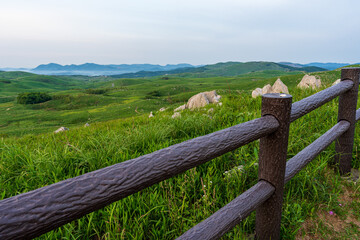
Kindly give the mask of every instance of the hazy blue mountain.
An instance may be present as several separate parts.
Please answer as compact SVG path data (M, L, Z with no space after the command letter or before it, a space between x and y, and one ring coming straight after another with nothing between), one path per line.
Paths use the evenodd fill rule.
M350 63L325 63L315 62L304 64L295 63L289 62L279 62L279 64L281 64L285 65L299 68L304 67L318 67L329 70L333 70L344 66L350 65Z
M314 66L324 68L329 70L333 70L344 66L350 65L350 63L325 63L315 62L311 62L313 63L304 64L304 66Z
M298 63L286 62L278 62L278 64L286 65L289 66L297 68L301 68L305 66L303 65Z
M48 64L43 64L31 70L31 72L40 74L57 75L110 75L126 73L130 73L142 71L167 71L187 67L191 68L195 66L188 64L169 64L164 66L152 64L123 64L117 65L113 64L107 65L103 65L91 63L87 63L79 65L72 64L70 65L62 65L54 63Z

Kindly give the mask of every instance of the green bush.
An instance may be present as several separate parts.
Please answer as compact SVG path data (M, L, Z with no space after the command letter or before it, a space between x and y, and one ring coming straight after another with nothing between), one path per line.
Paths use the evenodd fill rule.
M22 104L33 104L40 103L48 101L52 99L50 95L46 93L38 92L35 92L31 93L20 93L17 97L17 103Z
M156 98L161 96L161 93L159 91L155 90L155 91L148 92L146 96L145 95L145 99L149 99Z
M107 89L87 89L86 88L85 93L90 94L103 94L107 92Z

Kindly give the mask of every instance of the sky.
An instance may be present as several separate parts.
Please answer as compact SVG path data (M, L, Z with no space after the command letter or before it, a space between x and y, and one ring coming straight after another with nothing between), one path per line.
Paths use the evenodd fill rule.
M88 0L0 0L0 67L22 67L31 68L41 64L53 63L66 64L80 64L88 62L103 64L127 64L138 63L167 64L188 63L196 65L232 61L275 61L287 61L300 63L319 62L342 62L351 63L360 62L360 1L354 0L235 0Z

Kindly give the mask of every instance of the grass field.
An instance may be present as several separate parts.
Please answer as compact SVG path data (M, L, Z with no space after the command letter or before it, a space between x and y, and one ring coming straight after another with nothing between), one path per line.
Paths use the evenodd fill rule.
M103 95L89 95L80 90L53 92L55 99L46 103L29 106L22 106L12 102L0 104L0 111L6 114L0 129L3 136L0 140L0 192L3 199L91 171L143 155L192 138L203 135L260 117L261 98L252 99L250 90L275 81L280 73L254 73L239 77L199 78L178 78L124 79L97 83L93 86L108 90ZM112 204L40 237L39 239L173 239L206 218L257 182L258 140L209 162ZM282 221L281 235L283 239L296 239L304 235L319 239L358 239L360 231L351 225L338 235L323 225L311 231L302 225L309 219L315 218L319 212L334 212L338 218L350 215L360 221L359 186L352 184L344 184L344 180L327 165L334 155L334 146L330 146L286 185ZM288 153L289 159L337 123L337 98L326 105L296 121L291 125ZM172 119L173 110L196 92L217 89L222 97L223 106L210 105L203 109L193 111L185 110L180 118ZM222 239L248 239L254 232L255 218L253 214L226 235ZM288 86L294 102L314 93L319 90L301 90L294 88L304 74L297 73L280 77ZM326 88L341 75L339 71L317 73ZM359 151L360 135L356 133L353 160L353 168L360 168ZM65 124L71 126L71 130L60 134L52 134L56 127ZM352 202L345 202L341 197L345 192L344 186L352 191ZM169 107L165 112L155 112L154 118L148 118L149 113L162 107ZM155 90L160 92L160 97L146 99L147 94ZM90 121L90 127L84 128L83 124ZM208 113L209 108L215 109L212 113ZM244 170L237 170L241 164ZM347 207L340 208L339 203Z

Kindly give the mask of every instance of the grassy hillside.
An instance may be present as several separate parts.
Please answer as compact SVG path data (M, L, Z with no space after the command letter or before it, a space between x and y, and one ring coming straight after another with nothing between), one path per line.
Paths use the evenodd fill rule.
M146 79L121 79L104 81L92 80L85 82L83 78L68 80L63 77L59 78L55 77L31 75L18 79L13 80L14 91L26 90L19 87L29 83L30 90L39 91L52 90L53 100L43 103L31 105L20 105L11 100L0 105L0 110L3 114L0 120L0 132L2 136L22 135L32 133L51 132L62 126L71 127L102 121L130 117L138 115L149 115L150 111L156 111L163 107L174 108L184 103L193 95L203 91L218 90L220 94L232 94L241 91L251 96L251 90L269 83L273 84L279 75L283 82L290 87L295 87L301 79L304 74L296 72L283 72L276 69L245 74L235 77L219 77L197 78L170 76L165 76ZM85 87L90 87L89 83L94 88L103 90L104 94L89 94L83 89L75 89L63 91L54 91L59 88ZM334 81L340 76L338 72L321 72L313 74L319 75L325 83ZM31 83L29 77L36 79L36 83ZM159 94L155 97L150 94L155 91ZM9 87L4 91L10 91ZM82 83L84 85L76 85Z
M151 72L143 71L135 73L122 74L118 75L113 75L113 77L122 78L130 78L151 77L163 75L175 75L185 77L203 77L226 76L236 76L249 73L256 72L270 71L287 72L314 72L323 71L327 70L317 67L306 67L298 68L272 62L248 62L244 63L236 62L228 62L224 63L219 63L211 65L207 65L202 67L192 68L183 68L170 71Z
M17 137L0 138L0 173L1 198L5 198L120 162L143 155L180 142L260 117L261 98L251 99L250 92L235 88L254 82L261 86L268 82L272 82L274 78L256 81L233 78L223 78L222 85L217 85L222 78L213 79L192 79L186 84L190 89L211 88L222 86L220 93L223 97L223 106L210 105L203 109L192 111L185 110L179 119L171 119L172 109L159 113L155 113L155 117L150 119L145 115L91 124L88 128L81 127L59 134L50 133ZM40 239L173 239L206 218L257 182L258 140L214 160L110 205L38 238ZM344 181L327 166L335 153L332 145L287 185L285 191L281 233L283 239L294 239L306 218L316 215L318 211L333 211L339 216L345 217L348 213L338 206L347 204L340 199ZM304 117L291 124L288 157L290 158L326 131L337 122L337 99ZM255 214L252 214L249 218L225 235L223 239L244 239L253 234ZM179 82L175 79L154 79L140 90L144 92L157 89L162 92L171 91ZM316 92L315 90L299 90L293 87L301 76L294 75L281 78L289 85L295 102ZM360 218L359 192L355 193L355 197L351 204L355 218ZM329 85L339 72L318 73L324 78L325 85ZM136 86L136 80L118 80L113 83L122 83L128 90ZM350 229L341 239L356 239L359 230ZM108 92L109 96L95 96L101 98L116 97L121 98L121 88ZM321 232L320 239L328 239L335 236L331 233ZM358 158L354 158L353 167L360 168L360 162ZM356 134L355 147L360 144L360 135ZM185 88L172 96L182 95ZM359 149L355 148L354 156L358 156ZM209 108L215 109L212 113L207 112ZM348 189L355 185L345 184ZM239 170L239 165L243 165L243 170ZM144 100L149 103L154 100ZM63 117L68 118L70 114ZM312 231L319 231L323 228Z
M78 80L74 78L53 76L41 75L34 74L25 72L0 72L0 102L8 102L14 99L18 93L25 92L33 92L37 91L50 92L75 88L83 87L90 83L82 80Z

